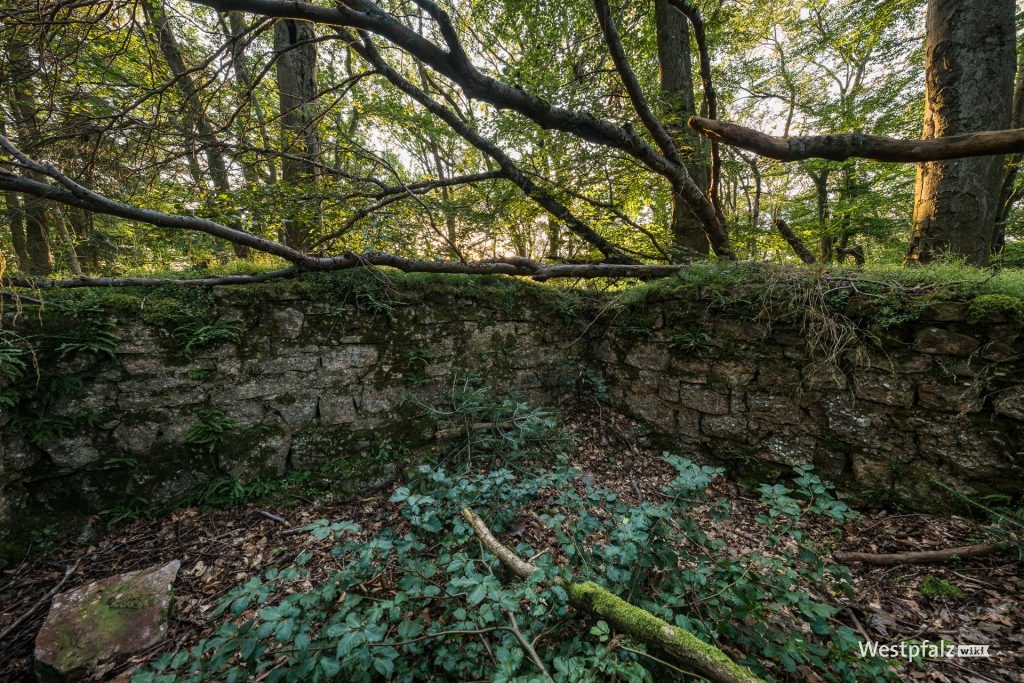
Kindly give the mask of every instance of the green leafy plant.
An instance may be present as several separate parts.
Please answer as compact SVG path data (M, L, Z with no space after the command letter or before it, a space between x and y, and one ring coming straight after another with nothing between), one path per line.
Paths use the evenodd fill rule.
M240 321L218 321L211 323L194 322L183 325L175 329L172 335L182 346L182 353L190 359L199 350L216 344L227 343L240 343L244 327Z
M951 598L956 599L964 597L964 592L959 587L947 580L929 574L924 576L921 581L919 590L924 597L932 599L941 598Z
M544 460L550 460L562 453L568 444L566 435L558 428L558 421L553 413L522 400L513 394L496 395L473 375L455 381L443 404L423 406L437 423L439 440L443 450L440 461L459 468L493 466L499 459L506 466L518 468L525 462L529 468Z
M671 347L678 350L691 351L698 351L712 348L714 340L712 336L707 333L700 330L694 330L681 333L673 336L670 343Z
M112 360L116 359L115 350L118 340L117 336L106 330L97 329L80 339L73 339L60 344L57 348L58 357L62 359L73 353L89 353L98 356L105 356Z
M147 497L137 496L132 496L128 503L99 511L99 516L104 519L106 528L110 530L121 524L141 519L153 514L154 508L151 501Z
M184 433L185 442L200 448L208 453L213 454L222 444L228 432L237 427L236 423L222 411L215 409L202 409L197 416L197 421Z
M0 378L9 382L14 382L22 377L28 366L24 358L27 353L27 349L15 341L12 335L3 334L0 338Z
M885 660L858 657L855 632L836 620L837 608L815 596L849 592L851 579L844 568L833 565L797 528L803 516L821 516L841 525L849 512L807 467L798 471L792 486L762 490L772 552L732 556L688 514L694 506L715 502L704 493L722 471L666 455L677 473L662 502L626 506L612 490L578 485L580 472L570 469L520 474L502 468L484 474L451 476L446 470L423 466L416 485L399 488L390 500L401 508L401 521L371 536L351 521L317 521L307 528L313 539L332 544L338 570L306 589L312 553L302 553L289 565L269 568L232 589L220 601L214 615L224 620L216 633L186 652L168 653L133 679L139 683L261 679L280 682L339 679L348 681L485 679L503 681L553 678L560 681L621 680L627 681L686 680L684 672L608 625L573 613L558 580L591 580L711 642L727 643L766 679L802 677L809 671L828 681L896 680ZM483 550L458 511L467 504L479 512L498 535L514 529L524 509L531 509L554 538L557 557L521 543L515 550L540 568L530 579L507 581L499 560Z

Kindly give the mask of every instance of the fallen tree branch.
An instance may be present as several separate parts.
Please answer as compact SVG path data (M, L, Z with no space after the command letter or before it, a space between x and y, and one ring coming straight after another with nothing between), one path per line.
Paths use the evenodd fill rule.
M694 116L689 119L689 126L702 136L767 157L783 161L795 161L814 158L842 161L851 158L863 158L885 162L921 162L979 156L1008 154L1024 152L1024 128L998 131L986 131L954 136L922 140L904 140L864 134L857 132L819 136L778 137L736 124Z
M492 274L527 277L540 281L564 278L626 278L653 279L671 276L683 269L685 265L589 263L549 265L519 257L472 262L448 260L424 260L376 252L357 254L350 252L336 257L312 258L316 267L309 270L324 272L376 266L390 267L406 272L415 272L480 275ZM249 284L293 277L304 271L294 267L261 274L224 276L190 279L146 278L80 278L58 279L0 278L0 286L33 289L61 289L91 287L150 287L170 284L186 286L209 286Z
M50 601L68 582L78 569L84 557L77 560L74 564L66 569L63 577L56 585L17 618L10 624L0 632L0 641L3 641L7 636L13 632L43 605Z
M668 623L652 614L625 601L593 582L579 583L562 582L572 605L601 617L618 630L650 646L657 647L685 666L714 683L764 683L746 667L737 664L718 648L699 639L691 633ZM525 561L495 538L483 520L468 506L461 511L461 515L471 526L484 545L515 575L525 579L537 571L537 567Z
M886 566L939 562L982 557L994 554L999 550L999 544L992 542L984 542L977 544L946 549L929 551L919 551L879 554L855 552L841 552L833 553L833 558L840 563L848 564L854 562Z

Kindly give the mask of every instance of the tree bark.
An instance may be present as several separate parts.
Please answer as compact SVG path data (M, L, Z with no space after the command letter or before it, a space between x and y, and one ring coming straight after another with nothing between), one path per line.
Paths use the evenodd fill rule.
M706 144L685 125L688 118L696 113L695 108L688 22L684 15L670 6L668 0L655 0L655 17L662 103L661 119L675 143L677 151L697 187L706 188L709 184L709 167ZM706 258L709 252L709 243L701 222L679 193L672 193L671 221L672 249L675 259Z
M923 137L927 139L1004 128L1009 125L1012 107L1015 65L1015 3L1011 0L929 0L926 24L926 99ZM962 258L975 266L987 264L993 241L1004 162L1001 156L929 162L918 167L915 191L914 224L907 255L909 262L928 262L944 254Z
M984 542L972 545L939 550L902 552L881 554L853 552L837 552L832 554L836 561L846 564L858 562L883 566L940 562L990 556L999 550L998 544L991 542Z
M815 256L809 251L798 236L793 231L787 222L781 218L777 218L774 223L776 228L782 237L804 263L811 264L816 262Z
M316 80L317 54L314 26L311 22L285 18L276 23L274 29L274 47L277 59L276 66L280 111L281 149L288 154L282 158L282 179L293 186L309 183L317 178L320 153L320 138L317 130L316 107L318 92ZM318 221L319 206L309 201L301 202L286 224L283 233L285 244L299 249L307 244Z
M5 192L4 195L7 219L11 235L13 249L18 263L19 270L26 272L30 259L27 247L25 227L25 215L21 205L21 200L18 194L13 192Z
M998 212L996 220L996 227L993 242L993 252L1001 252L1005 244L1005 224L1013 207L1019 199L1021 194L1017 186L1017 179L1023 155L1017 153L1008 157L1002 181L998 203ZM1014 128L1020 128L1024 123L1024 56L1017 54L1018 61L1010 126Z
M763 683L762 679L743 666L737 664L718 648L701 640L688 631L672 625L643 609L631 604L591 581L580 583L562 582L571 605L603 618L616 629L650 646L658 648L700 676L714 683ZM468 506L461 511L462 516L485 546L518 578L527 579L537 571L537 567L519 557L516 553L496 539L485 522Z
M992 130L932 139L916 140L904 140L864 134L858 132L817 136L800 136L790 137L774 136L737 124L694 116L689 119L689 126L704 137L770 158L788 162L817 158L839 161L860 158L883 162L921 162L956 159L1024 152L1024 129Z
M255 86L252 67L245 53L245 48L241 40L248 29L243 14L237 11L232 11L227 13L232 44L230 52L232 67L239 90L250 100L257 123L261 141L264 148L268 150L273 148L266 121L265 113L259 99L253 91ZM276 164L273 159L266 159L266 181L274 185L277 181L277 171Z
M176 80L177 86L184 102L185 117L189 124L190 132L197 134L199 146L202 150L206 159L215 191L229 196L232 190L228 170L228 164L222 143L218 140L213 126L206 114L193 78L184 61L179 44L166 15L162 0L143 0L142 5L147 21L172 74ZM249 254L242 245L233 245L237 257L244 257Z
M53 219L53 223L64 250L68 268L74 276L82 277L83 273L73 239L67 227L62 210L57 206L50 206L49 212Z
M28 46L16 38L10 42L8 52L8 71L14 127L20 142L31 155L37 153L40 140L38 121L38 107L32 81L35 68L29 55ZM46 202L37 197L25 194L22 206L25 224L27 261L21 265L24 272L34 276L46 276L53 269L49 235L49 224L46 212ZM29 173L36 180L42 177Z

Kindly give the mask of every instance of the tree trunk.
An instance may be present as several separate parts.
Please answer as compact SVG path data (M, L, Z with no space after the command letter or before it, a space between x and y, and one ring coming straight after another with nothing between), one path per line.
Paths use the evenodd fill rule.
M282 157L282 178L289 185L303 184L317 178L316 162L320 155L320 141L317 129L316 110L317 93L316 72L317 51L313 24L306 21L287 19L276 22L274 29L274 47L277 58L276 66L279 95ZM299 248L307 242L317 221L319 209L304 202L286 223L283 238L287 245Z
M81 277L83 273L73 239L68 230L66 222L64 218L63 211L57 206L51 206L49 212L53 219L53 223L64 250L64 257L67 263L68 269L74 276Z
M808 173L814 184L816 189L817 216L819 228L821 232L821 259L823 263L830 263L833 258L834 236L827 232L829 215L828 200L828 180L830 173L830 168L824 167L819 174L809 171Z
M262 146L268 150L272 149L272 145L263 108L258 98L253 90L255 86L252 67L246 55L242 39L247 30L247 26L242 12L232 11L227 13L232 44L230 54L236 83L242 95L250 101L258 126ZM271 157L266 160L266 181L274 185L277 181L277 174L276 163Z
M207 116L193 78L184 61L179 45L168 20L161 0L143 0L144 13L161 51L176 82L184 103L184 112L190 128L198 135L198 143L206 158L214 188L218 194L231 195L231 187L226 158L223 147L215 134L214 128ZM236 256L243 257L248 256L248 250L240 245L233 245ZM239 227L236 222L232 227Z
M16 38L10 42L8 49L8 73L14 126L22 149L31 156L39 153L38 107L32 81L35 67L29 55L28 46ZM25 195L22 207L25 220L27 263L23 265L23 270L33 276L48 275L52 270L52 259L49 240L49 225L46 213L46 201L37 197ZM34 179L40 179L38 174L28 173Z
M1004 173L999 196L995 232L993 242L993 252L1001 252L1005 244L1005 224L1013 207L1019 199L1021 194L1017 187L1017 179L1022 159L1022 154L1018 153L1008 157ZM1014 128L1020 128L1024 123L1024 59L1021 55L1017 55L1018 63L1015 83L1010 126Z
M1011 0L929 0L926 25L926 101L923 138L931 138L1007 128L1011 116L1015 66L1015 3ZM918 166L912 234L907 254L908 261L928 262L944 254L962 258L974 265L987 264L993 241L1004 162L1001 155L922 163Z
M19 270L26 272L30 259L27 247L25 227L25 216L19 195L13 192L4 192L6 215L9 225L14 252L17 259Z
M687 119L696 113L695 109L688 22L685 16L670 6L667 0L655 0L655 19L657 30L657 43L663 106L660 113L666 129L672 137L695 184L700 188L707 188L709 183L709 163L704 142L687 127ZM671 231L674 256L676 260L687 260L694 257L703 258L709 254L709 243L700 221L678 194L673 193Z

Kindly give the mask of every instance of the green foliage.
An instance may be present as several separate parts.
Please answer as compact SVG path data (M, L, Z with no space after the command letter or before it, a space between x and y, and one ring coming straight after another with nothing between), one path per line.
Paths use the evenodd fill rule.
M11 333L0 331L0 381L7 383L15 382L21 378L29 367L25 359L29 352L20 339Z
M390 314L400 302L397 297L398 292L393 275L382 269L372 268L359 268L329 273L312 273L303 278L300 286L311 294L331 301L340 307L346 305L352 305L371 314ZM346 315L343 311L339 309L339 314Z
M108 531L119 525L148 517L158 510L147 497L139 496L132 496L127 503L99 511L99 516L105 520L105 526Z
M671 339L670 346L674 349L691 352L695 352L712 348L714 340L711 335L701 330L691 330L675 335Z
M185 433L185 442L195 446L211 454L215 453L223 444L228 432L236 428L237 424L228 416L224 412L217 409L202 409L197 415L197 420Z
M548 410L532 405L512 394L494 395L493 391L473 375L455 380L442 405L425 405L426 410L437 423L439 430L455 434L454 438L447 440L438 461L454 469L492 467L498 463L511 468L530 468L543 461L550 461L563 453L568 444L566 435L559 430L557 417Z
M1016 321L1020 321L1024 312L1024 300L1007 294L983 294L974 298L970 303L968 309L968 322L974 324L988 322L998 322L1005 318Z
M240 321L217 321L210 323L194 322L183 325L175 329L172 335L181 346L183 354L188 358L192 358L198 350L218 344L229 343L240 343L244 327Z
M207 482L193 491L188 500L188 504L206 508L226 508L235 507L252 500L258 499L276 490L281 486L279 482L259 480L249 483L245 483L236 478L225 476L219 476Z
M269 568L226 593L213 615L223 620L216 634L188 651L165 655L133 679L137 682L226 680L313 681L339 679L352 681L465 679L534 680L539 674L512 629L513 619L525 640L534 643L546 669L558 680L679 680L678 673L603 621L593 622L572 613L564 590L553 579L594 582L710 642L725 643L768 679L796 676L798 667L807 667L828 681L896 680L884 660L858 658L855 633L835 620L836 608L810 595L849 592L851 579L844 568L826 563L825 554L799 531L801 517L822 515L841 525L850 513L808 468L800 469L791 486L763 490L771 554L756 552L733 558L688 515L693 506L711 504L727 519L728 505L707 498L705 490L722 471L666 455L678 473L663 502L626 506L613 491L580 485L579 472L568 469L518 475L505 468L484 474L453 476L443 469L423 467L417 485L398 489L391 498L401 509L402 522L368 536L353 522L316 522L307 527L314 540L332 543L339 569L310 588L299 588L307 579L312 554L304 552L291 565ZM559 562L547 552L534 559L540 571L528 580L510 580L497 560L482 548L458 511L472 505L498 535L513 530L524 508L533 508L555 539ZM531 558L537 549L520 543L516 551ZM368 588L386 574L386 589Z
M920 591L923 596L930 599L943 598L950 598L957 599L965 597L962 589L947 580L929 574L923 577L920 584Z
M72 353L90 353L98 356L102 355L112 360L116 360L115 349L119 339L112 333L105 330L94 330L90 336L86 338L64 342L57 347L58 356L62 359Z

